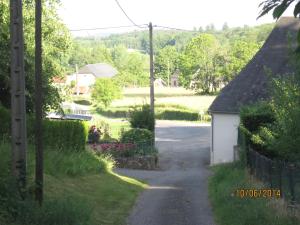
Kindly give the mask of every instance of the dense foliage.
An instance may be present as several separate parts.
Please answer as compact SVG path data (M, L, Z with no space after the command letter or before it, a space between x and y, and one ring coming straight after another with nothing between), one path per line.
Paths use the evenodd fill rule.
M139 107L133 108L135 109L130 112L130 117L129 121L131 125L132 128L137 128L146 129L153 132L155 128L155 119L153 114L150 109L150 106L148 105L143 105L142 107L138 108Z
M121 98L121 90L119 86L115 84L116 83L112 80L108 78L98 78L95 83L93 87L92 93L92 97L93 101L97 104L101 104L105 107L107 107L111 104L113 100Z
M60 98L56 88L51 85L51 83L53 76L62 75L67 65L68 59L68 51L71 44L71 40L69 32L65 25L62 22L57 13L57 9L59 5L58 1L54 0L43 1L44 6L43 15L43 68L43 87L44 93L48 93L45 96L44 106L46 110L50 108L58 108L59 106ZM0 66L0 101L4 106L9 107L10 105L10 68L9 70L10 62L9 56L10 56L9 13L9 0L0 0L0 53L1 57ZM35 93L34 82L34 29L34 22L35 12L34 7L35 1L29 0L24 2L24 7L23 11L24 17L25 59L26 89L26 95L27 111L32 111L34 107L34 97Z
M126 131L122 134L121 141L123 143L132 143L141 145L142 144L151 146L153 142L154 138L153 133L150 131L146 129L145 129L134 128L127 131Z
M300 114L300 82L298 71L294 74L287 75L283 77L274 79L272 82L272 94L271 101L263 106L254 106L248 107L241 112L242 131L248 136L253 147L257 150L272 157L275 157L283 160L294 161L300 161L300 155L299 147L300 143L300 120L299 122Z

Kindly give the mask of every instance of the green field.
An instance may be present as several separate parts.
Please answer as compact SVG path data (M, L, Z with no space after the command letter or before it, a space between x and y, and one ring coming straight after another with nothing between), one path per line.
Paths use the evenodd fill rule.
M196 111L207 110L212 102L215 98L215 96L199 96L193 91L185 89L180 87L176 88L169 88L165 87L163 88L159 87L155 87L155 104L162 105L179 105ZM127 88L123 90L123 98L119 100L115 100L112 104L112 107L129 106L140 105L146 102L147 104L149 101L149 96L150 88Z
M156 119L165 120L175 120L198 121L202 121L206 122L210 120L210 116L207 114L207 110L212 102L216 96L197 96L193 91L182 88L155 88L155 109ZM108 118L128 118L129 114L127 113L134 107L138 107L144 104L149 103L149 88L128 88L123 90L123 98L113 101L110 107L106 108L102 107L96 107L95 112L98 114Z

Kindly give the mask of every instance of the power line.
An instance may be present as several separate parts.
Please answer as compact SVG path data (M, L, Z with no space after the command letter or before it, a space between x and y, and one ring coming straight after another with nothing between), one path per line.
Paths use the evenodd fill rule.
M179 28L176 28L172 27L157 25L153 26L156 27L163 28L167 29L180 31L191 32L195 32L195 33L199 31L188 30Z
M138 27L141 28L142 28L142 27L134 22L128 15L125 11L120 4L118 0L115 0L116 3L124 14L133 25Z
M107 27L91 28L85 28L77 29L73 29L69 30L72 32L81 31L86 31L101 30L111 29L126 28L139 26L137 27L142 28L146 28L146 26L145 25L147 24L142 24L140 25L135 25L115 26Z
M71 32L84 31L103 30L112 29L125 28L136 27L136 25L125 25L123 26L115 26L107 27L89 28L72 29L70 30ZM153 25L153 27L163 28L173 30L188 32L194 32L196 33L200 31L187 30L185 29L171 27L158 25ZM146 24L141 24L137 26L143 29L148 27L148 25Z

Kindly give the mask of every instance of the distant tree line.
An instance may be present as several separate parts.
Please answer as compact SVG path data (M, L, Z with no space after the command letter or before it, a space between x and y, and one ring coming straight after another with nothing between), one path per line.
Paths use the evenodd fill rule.
M180 71L180 84L187 88L194 88L198 93L208 94L216 92L234 78L253 56L263 43L273 27L273 24L269 24L253 27L246 26L237 28L231 28L225 23L222 30L216 30L212 24L204 28L194 28L193 32L180 31L154 30L154 37L155 67L155 77L164 79L165 83L169 83L170 77L176 70ZM73 46L73 52L69 61L71 65L77 64L81 65L94 62L106 62L115 66L118 70L119 74L115 79L124 86L144 86L149 84L148 71L149 65L148 58L149 44L147 31L135 31L124 34L114 34L104 38L75 38Z
M273 26L272 24L253 27L230 28L225 23L222 30L216 30L213 25L204 28L195 28L192 32L160 30L157 27L154 31L155 77L164 79L167 83L169 77L178 69L180 73L180 84L186 87L194 88L200 93L211 93L217 91L231 80L251 58L262 44ZM63 76L75 72L75 65L81 66L92 63L106 62L112 65L119 71L114 80L120 86L147 86L149 82L149 44L147 31L136 31L123 34L116 34L101 38L94 37L72 38L70 33L59 17L57 11L60 4L55 0L46 0L42 3L45 5L43 13L43 87L45 95L44 106L46 111L52 108L57 108L62 99L52 82L54 76ZM9 1L3 0L0 4L0 104L10 108L10 78ZM35 92L34 85L34 0L26 0L24 4L25 58L26 90L26 102L28 111L33 113Z

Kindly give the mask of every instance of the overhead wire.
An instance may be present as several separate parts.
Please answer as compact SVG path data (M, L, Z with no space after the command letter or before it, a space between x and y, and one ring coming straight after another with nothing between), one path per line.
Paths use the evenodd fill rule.
M114 26L106 27L90 28L85 28L75 29L71 29L69 30L73 32L78 31L87 31L100 30L115 29L122 28L137 27L134 25L126 25L122 26ZM142 28L147 28L145 27L141 27L145 24L141 25L139 25L141 29Z
M140 28L144 28L143 27L135 23L128 15L124 9L123 9L118 0L115 0L116 3L123 13L131 23L135 26L136 26Z
M171 27L158 25L154 25L154 27L164 28L167 29L180 31L189 32L199 32L197 31L189 30L178 28Z

